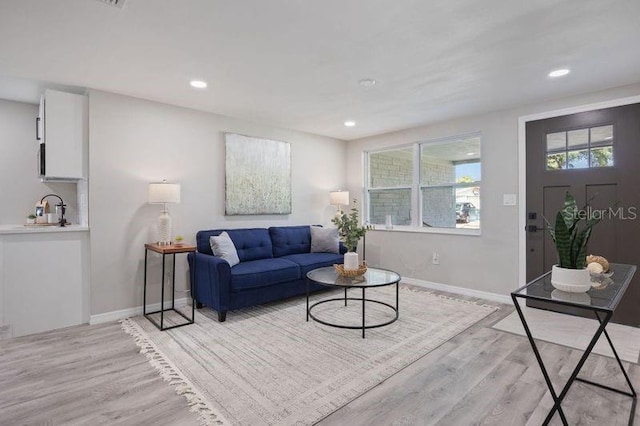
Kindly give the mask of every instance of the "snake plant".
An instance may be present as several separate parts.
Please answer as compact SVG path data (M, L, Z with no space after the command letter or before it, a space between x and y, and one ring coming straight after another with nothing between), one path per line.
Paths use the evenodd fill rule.
M574 197L567 191L565 198L564 206L556 215L554 228L546 219L547 227L556 247L558 258L558 266L562 268L573 269L581 269L585 267L586 262L587 244L591 235L593 227L601 220L602 216L588 218L583 213L579 211Z

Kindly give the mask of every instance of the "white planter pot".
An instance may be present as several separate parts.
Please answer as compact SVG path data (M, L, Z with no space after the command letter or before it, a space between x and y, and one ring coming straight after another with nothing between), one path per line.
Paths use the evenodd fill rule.
M583 293L587 291L591 288L591 278L587 268L579 269L572 269L562 268L556 265L552 266L551 283L556 289L567 292L574 293Z
M358 254L354 252L348 252L344 254L344 269L347 270L359 270Z

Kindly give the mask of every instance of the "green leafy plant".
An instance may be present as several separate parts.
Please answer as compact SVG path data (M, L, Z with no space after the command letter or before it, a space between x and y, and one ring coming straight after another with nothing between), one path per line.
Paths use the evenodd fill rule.
M350 214L343 212L331 220L336 225L340 237L348 251L349 252L354 252L360 239L365 235L367 231L371 229L370 225L362 226L359 223L358 217L357 200L353 199L353 207Z
M180 235L176 235L174 238L175 243L179 244L183 242L184 238Z
M27 218L30 219L35 219L37 218L35 214L32 213L28 215Z
M585 267L586 261L587 245L591 235L593 227L603 218L601 216L587 218L584 210L588 211L589 202L582 211L579 211L574 197L568 191L565 196L565 200L563 208L557 212L555 220L555 226L552 226L545 217L547 227L556 247L558 258L558 266L562 268L571 269L581 269Z

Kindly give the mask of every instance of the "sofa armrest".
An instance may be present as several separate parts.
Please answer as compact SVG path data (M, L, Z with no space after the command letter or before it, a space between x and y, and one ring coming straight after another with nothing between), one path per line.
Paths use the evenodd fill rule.
M197 252L195 253L189 253L188 258L191 282L194 282L194 273L195 275L195 286L193 295L195 300L219 312L226 312L228 309L231 275L229 263L222 258ZM195 256L195 270L193 266L194 260Z

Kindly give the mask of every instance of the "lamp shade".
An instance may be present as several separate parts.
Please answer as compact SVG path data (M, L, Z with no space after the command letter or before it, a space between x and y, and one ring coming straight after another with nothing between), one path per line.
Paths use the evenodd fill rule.
M180 185L167 183L164 181L160 183L150 183L148 193L148 203L180 203Z
M347 191L342 191L338 190L340 191L334 191L330 192L330 205L338 206L339 205L349 205L349 192Z

